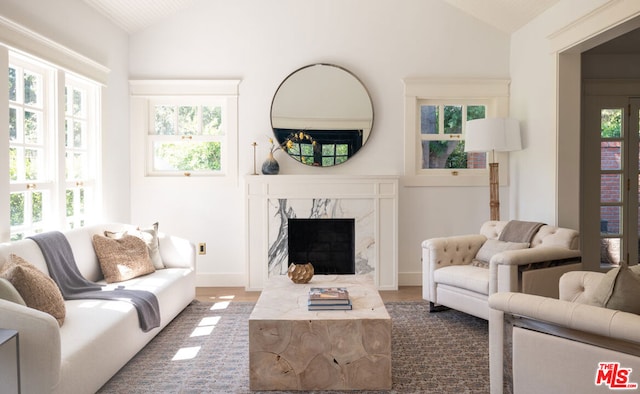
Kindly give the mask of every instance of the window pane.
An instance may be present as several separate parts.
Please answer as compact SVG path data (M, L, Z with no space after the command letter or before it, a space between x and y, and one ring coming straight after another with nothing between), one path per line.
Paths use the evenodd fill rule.
M16 88L16 69L11 67L9 69L9 100L13 101L15 102L17 97Z
M73 89L73 115L78 116L82 116L85 114L84 97L85 93L86 92L75 89Z
M601 138L620 138L622 135L622 117L623 109L601 109Z
M175 135L175 107L169 106L163 106L155 106L155 133L159 135Z
M422 141L422 168L425 169L449 168L460 169L467 168L467 153L464 152L464 144L459 141Z
M25 158L24 156L25 164L25 180L38 180L41 173L41 170L43 167L41 151L36 149L25 149Z
M11 226L24 225L24 214L25 210L24 203L24 193L11 193L10 198L10 222Z
M486 116L486 107L484 106L473 106L473 105L467 107L467 121L469 120L480 119L484 119Z
M348 144L337 144L336 147L336 155L339 156L344 156L348 155Z
M16 181L18 177L17 159L18 153L16 148L10 148L9 151L9 156L10 168L9 166L10 172L10 180L12 181Z
M199 128L197 123L198 115L198 106L180 106L178 109L178 133L184 135L192 135L199 134Z
M621 214L622 210L620 206L601 206L600 210L601 212L601 234L620 234L621 225L622 223L621 218Z
M16 141L17 139L17 110L14 108L10 108L9 111L9 140L12 141Z
M24 141L27 143L32 143L34 144L41 143L40 130L40 123L39 114L35 112L29 111L25 111L24 116Z
M219 171L221 168L221 146L220 142L200 142L183 141L179 142L154 142L154 170L165 171L194 171L198 170L211 171Z
M220 128L222 121L222 110L220 106L214 107L206 106L202 106L202 116L203 130L202 134L207 135L217 135L222 134L222 130Z
M43 218L43 192L31 192L32 202L32 220L34 223L41 222Z
M620 249L621 242L621 238L606 238L601 240L601 247L600 256L602 264L611 264L616 265L620 263L621 259L621 247Z
M42 79L41 75L27 71L24 71L24 104L37 105L41 104L42 90Z
M444 106L444 134L460 134L462 131L462 106Z
M88 166L87 157L85 153L75 152L65 152L66 164L66 170L65 172L67 180L81 180L86 178L85 170Z
M80 148L84 147L84 133L83 131L85 127L85 122L75 121L73 123L74 141L74 145L72 145L76 148Z
M334 156L336 151L336 145L334 144L323 144L322 147L322 155L325 156Z
M420 126L421 134L439 134L439 106L429 105L421 105L420 108Z
M621 197L622 179L621 174L602 174L601 177L600 194L601 198L601 202L621 202Z
M73 216L74 212L74 191L71 189L67 189L65 193L66 199L66 216L68 217Z
M622 141L601 141L601 170L620 170L622 167L621 163L622 151Z

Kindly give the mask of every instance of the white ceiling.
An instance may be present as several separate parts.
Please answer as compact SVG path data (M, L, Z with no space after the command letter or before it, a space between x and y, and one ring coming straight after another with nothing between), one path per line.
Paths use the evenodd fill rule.
M514 32L550 7L556 4L559 0L442 0L453 6L499 29L508 33ZM119 26L129 33L134 33L158 22L174 13L190 6L195 0L82 0L106 16Z

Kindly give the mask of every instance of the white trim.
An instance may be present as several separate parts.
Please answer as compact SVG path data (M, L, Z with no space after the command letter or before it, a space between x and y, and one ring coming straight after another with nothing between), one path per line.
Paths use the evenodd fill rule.
M97 62L86 57L31 30L0 15L0 43L8 46L12 49L29 55L38 57L54 64L59 68L79 74L101 84L106 85L110 69Z
M188 96L207 95L230 96L239 96L239 85L242 80L236 79L221 80L215 79L209 79L205 80L129 80L131 96Z

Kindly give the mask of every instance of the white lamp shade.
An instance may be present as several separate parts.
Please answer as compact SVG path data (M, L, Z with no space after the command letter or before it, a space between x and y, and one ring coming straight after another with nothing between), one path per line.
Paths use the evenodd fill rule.
M465 152L513 151L521 149L521 143L519 123L516 119L506 118L489 118L485 119L477 119L466 122Z

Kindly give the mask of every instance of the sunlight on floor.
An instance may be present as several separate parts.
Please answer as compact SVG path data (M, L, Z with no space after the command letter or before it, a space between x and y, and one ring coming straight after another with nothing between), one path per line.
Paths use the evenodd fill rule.
M176 361L192 359L196 357L201 347L199 346L195 346L197 347L191 347L183 348L179 349L175 356L172 359L172 361Z
M210 310L217 310L229 308L228 307L231 301L225 301L223 302L218 302L214 303Z
M213 316L209 317L204 317L201 321L191 334L190 337L194 337L201 336L210 335L220 319L220 316Z

